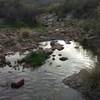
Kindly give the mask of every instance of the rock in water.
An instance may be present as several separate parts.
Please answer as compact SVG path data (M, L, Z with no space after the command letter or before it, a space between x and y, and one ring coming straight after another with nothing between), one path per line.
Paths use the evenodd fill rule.
M67 40L66 42L65 40L66 44L71 44L71 42Z
M59 60L64 61L68 60L68 58L66 57L62 57L60 58L59 59Z
M50 44L51 47L54 47L57 42L55 41L51 41Z
M57 55L52 55L54 57Z
M51 44L52 50L55 50L56 49L60 51L64 49L63 45L62 45L58 43L56 42L58 41L51 41L50 46Z
M23 86L24 84L24 80L25 79L22 78L18 79L11 83L11 88L13 89L17 89Z
M79 49L79 46L75 46L75 49Z
M48 49L48 48L44 50L45 54L50 55L53 53L52 49Z

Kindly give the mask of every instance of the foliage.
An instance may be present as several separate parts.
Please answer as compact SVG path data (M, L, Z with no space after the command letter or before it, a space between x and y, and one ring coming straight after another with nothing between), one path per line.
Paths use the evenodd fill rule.
M47 56L44 52L42 52L38 51L40 52L36 51L38 52L33 52L27 55L24 59L25 62L29 64L32 64L33 67L37 67L43 64L48 57Z
M0 3L0 18L3 18L5 23L5 24L17 26L17 27L26 26L28 25L29 26L35 25L36 23L36 18L37 12L36 14L36 9L34 10L35 9L31 6L27 6L20 1L22 0L8 0L10 1L6 0L1 0Z
M58 8L58 12L56 12L62 16L65 15L66 17L66 15L71 13L72 15L73 13L73 17L80 18L94 17L95 15L95 9L99 3L99 0L63 0L63 4L59 6L61 7Z

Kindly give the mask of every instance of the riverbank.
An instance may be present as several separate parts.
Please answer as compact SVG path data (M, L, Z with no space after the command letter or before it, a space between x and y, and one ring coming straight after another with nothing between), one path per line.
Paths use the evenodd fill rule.
M33 30L27 29L29 30L25 29L27 30L23 29L22 31L18 30L12 28L11 30L7 29L9 30L5 29L7 30L4 29L3 31L0 31L0 54L7 54L9 52L23 52L27 50L31 50L37 48L39 44L39 42L47 41L56 40L65 40L67 42L71 40L73 40L73 38L77 40L80 36L80 32L78 30L70 28L62 29L64 28L59 29L58 27L58 29L48 30L48 31L44 33L40 32L37 32Z
M100 94L99 95L100 91L100 79L99 81L100 70L97 71L97 68L96 71L94 67L91 71L83 70L82 70L78 73L77 74L73 74L73 75L68 77L63 80L63 83L67 85L72 88L76 89L77 90L83 94L85 96L86 100L99 100Z
M39 96L40 98L41 96L41 100L47 99L54 100L66 100L66 98L69 100L84 100L83 96L78 92L75 90L71 88L70 88L62 83L62 79L76 72L85 67L85 68L89 67L88 65L93 62L90 57L91 56L90 54L88 55L76 42L72 41L71 42L66 44L63 40L59 40L61 41L55 41L55 44L54 41L50 42L51 41L46 42L42 42L44 43L40 45L45 48L49 48L51 43L54 48L56 43L57 47L58 47L58 42L62 44L64 48L63 50L61 49L56 50L51 54L49 59L47 59L43 66L36 68L38 69L33 70L33 67L25 68L23 70L23 64L20 66L18 66L16 62L17 60L22 58L23 56L24 55L19 55L19 53L15 53L14 55L9 55L6 57L7 61L10 61L12 65L13 63L14 65L14 67L8 67L0 68L0 75L1 83L4 79L4 82L10 84L9 81L12 82L13 79L16 79L16 77L22 77L25 81L25 85L19 89L12 89L5 85L5 87L3 87L4 91L2 92L3 96L0 96L2 98L8 99L9 98L14 98L16 94L16 99L20 98L22 100L26 99L27 96L27 100L33 100L33 98L37 100L40 100ZM79 48L78 49L76 48L77 44ZM19 92L20 91L24 94L20 94ZM9 91L9 95L8 93L6 94L7 91ZM26 52L25 54L27 55ZM17 65L18 67L15 66ZM13 69L16 68L15 70ZM1 86L0 89L1 91ZM72 53L73 51L73 55ZM62 61L61 59L62 57ZM66 57L68 58L65 58ZM5 89L6 88L8 89Z

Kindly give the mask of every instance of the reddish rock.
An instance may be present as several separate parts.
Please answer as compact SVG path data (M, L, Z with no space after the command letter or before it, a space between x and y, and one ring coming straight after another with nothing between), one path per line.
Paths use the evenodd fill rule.
M24 80L25 79L22 78L18 79L11 83L11 88L16 89L17 89L23 86L24 84Z

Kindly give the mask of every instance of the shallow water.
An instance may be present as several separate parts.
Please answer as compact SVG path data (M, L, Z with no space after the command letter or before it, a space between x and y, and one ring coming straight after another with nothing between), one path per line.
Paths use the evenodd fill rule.
M17 62L18 59L21 59L29 53L28 51L21 55L19 52L18 54L18 52L13 55L7 55L6 57L7 61L10 61L13 66L14 67L5 66L7 67L1 68L0 69L0 100L41 100L83 100L83 99L80 93L66 86L62 83L62 79L80 71L81 69L86 68L84 69L92 68L96 59L92 54L92 53L83 49L78 43L71 41L71 44L67 44L62 40L57 41L61 44L63 44L64 48L62 51L55 50L48 60L46 60L45 64L40 67L39 68L34 70L31 68L29 69L25 68L24 69L22 65L18 65ZM25 79L25 85L19 89L15 90L14 90L10 88L10 83L15 79L19 77L21 77ZM39 43L41 44L40 47L41 47L45 48L43 49L50 48L50 41L46 42ZM61 61L58 59L62 57L66 57L69 58L65 61ZM59 56L60 53L63 56ZM52 60L52 58L55 58L55 60ZM75 48L77 46L80 48ZM55 57L52 56L56 55L55 56Z

